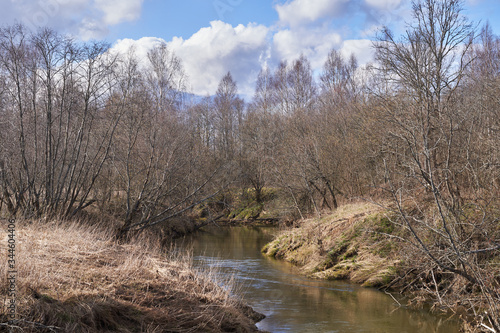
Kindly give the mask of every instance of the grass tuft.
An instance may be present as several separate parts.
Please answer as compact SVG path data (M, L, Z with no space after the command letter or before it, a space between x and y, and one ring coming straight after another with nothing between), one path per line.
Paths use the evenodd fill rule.
M161 250L161 245L145 234L126 244L116 243L113 231L97 226L90 226L77 223L46 223L25 221L18 223L16 232L17 304L18 318L23 319L15 323L27 332L51 331L43 327L55 326L61 332L163 332L167 331L210 332L238 331L245 332L258 331L253 323L262 318L233 295L230 284L215 280L216 273L192 268L190 257L172 250L169 254ZM0 295L3 300L7 299L7 268L5 259L0 267ZM7 237L0 238L0 252L7 253ZM4 300L0 320L3 324L8 321Z

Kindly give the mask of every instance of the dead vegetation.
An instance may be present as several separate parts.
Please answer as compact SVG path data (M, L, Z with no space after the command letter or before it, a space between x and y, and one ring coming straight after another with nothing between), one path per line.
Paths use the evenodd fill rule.
M192 267L188 256L162 253L154 242L148 241L145 236L126 244L117 244L112 232L76 223L70 224L23 222L16 229L17 295L17 321L10 327L10 331L39 332L247 332L257 331L254 323L262 317L244 304L233 294L231 281L217 281L214 272L196 270ZM1 285L0 294L3 300L0 322L7 323L6 311L7 289L7 267L3 263L0 267ZM4 236L0 242L0 251L6 251L7 240ZM7 330L8 326L3 324L0 330Z
M411 239L410 230L394 211L383 209L379 206L363 203L355 203L342 206L332 214L325 217L301 221L295 227L284 231L262 249L265 254L291 262L301 267L304 273L315 278L337 280L349 280L367 287L375 287L398 295L399 302L405 305L418 308L429 307L436 313L444 313L455 318L463 319L464 331L473 332L481 332L494 325L494 318L489 310L489 299L485 298L481 288L465 278L441 268ZM486 288L496 294L499 288L498 276L500 276L498 253L470 251L468 260L474 263L481 278L489 283ZM424 224L414 228L428 241L432 241L435 235L427 230ZM444 257L446 248L437 244L429 250L443 252L440 258ZM480 244L477 239L475 247L484 248L486 244ZM471 214L468 218L471 224L474 219ZM425 212L424 216L432 216L431 212Z
M381 286L393 279L395 272L394 266L399 262L395 257L389 255L391 244L381 237L382 233L390 232L390 226L380 207L367 203L342 205L332 214L319 219L303 220L297 227L284 231L262 250L268 255L286 260L302 267L306 274L316 278L329 279L346 279L369 286Z

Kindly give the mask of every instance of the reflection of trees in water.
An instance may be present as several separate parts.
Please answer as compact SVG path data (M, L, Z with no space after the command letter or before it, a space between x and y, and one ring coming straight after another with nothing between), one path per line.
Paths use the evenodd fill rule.
M390 297L374 289L363 288L340 281L329 281L308 279L300 275L299 269L291 264L261 255L260 250L272 237L277 228L241 227L211 227L192 237L194 251L194 255L213 256L221 258L225 267L221 271L232 276L236 273L245 275L239 279L236 275L236 283L241 284L238 288L247 300L259 311L265 312L270 317L264 328L272 331L278 327L295 332L299 330L315 331L335 330L341 332L363 331L368 332L440 332L444 333L457 331L457 326L449 323L424 311L413 311L398 307Z
M191 238L195 241L201 236L203 244L210 243L211 248L207 249L212 253L220 253L222 255L231 253L231 256L237 259L239 258L248 256L250 253L254 253L260 257L260 250L272 237L276 231L276 228L268 227L210 227L205 229L201 232Z

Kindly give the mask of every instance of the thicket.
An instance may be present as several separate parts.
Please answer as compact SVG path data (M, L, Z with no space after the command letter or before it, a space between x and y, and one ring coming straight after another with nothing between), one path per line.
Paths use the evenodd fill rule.
M136 59L133 48L126 55L109 53L109 46L99 42L80 43L44 27L32 32L19 25L0 28L0 208L3 215L31 218L71 218L85 213L111 217L120 221L119 235L169 223L232 188L252 189L259 204L266 188L276 189L293 208L289 213L297 218L337 208L342 202L361 197L386 202L397 218L392 221L409 230L407 241L430 260L433 269L465 278L467 288L480 290L488 306L489 325L498 332L498 277L485 270L485 262L498 260L499 241L500 131L500 41L487 24L480 30L463 15L461 0L419 0L413 2L413 18L400 38L385 28L374 43L376 62L360 69L354 57L344 58L338 50L331 51L318 78L305 55L290 63L283 61L275 68L263 68L257 80L254 98L247 105L238 95L237 84L229 73L222 78L214 97L197 98L185 93L187 84L181 60L164 45L150 51L144 65Z

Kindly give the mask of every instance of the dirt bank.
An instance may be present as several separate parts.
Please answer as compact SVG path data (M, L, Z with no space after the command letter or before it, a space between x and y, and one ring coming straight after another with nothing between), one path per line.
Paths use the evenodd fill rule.
M319 218L310 219L298 222L294 227L284 230L262 249L263 253L276 258L288 261L300 267L304 274L314 278L329 279L333 280L340 279L348 280L369 287L376 287L392 293L404 306L419 307L429 307L432 311L446 315L450 318L462 319L464 331L479 332L488 331L491 321L487 311L487 304L479 289L461 276L442 269L423 251L416 246L409 231L403 224L395 222L397 217L375 205L367 203L357 203L344 205L332 213ZM498 257L483 257L477 257L492 277L498 276Z

